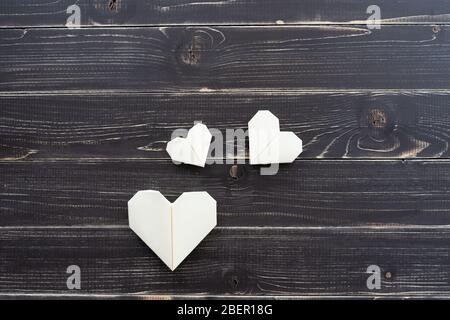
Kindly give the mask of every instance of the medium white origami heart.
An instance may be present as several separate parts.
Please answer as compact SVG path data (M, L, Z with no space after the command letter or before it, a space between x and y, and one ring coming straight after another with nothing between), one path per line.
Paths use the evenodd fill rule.
M209 130L204 124L198 123L189 130L186 138L177 137L170 141L167 145L166 149L173 161L181 162L187 164L203 167L205 166L206 161L212 136Z
M293 132L280 132L279 119L269 111L265 110L260 110L255 115L248 123L249 129L249 140L250 164L254 165L259 164L284 163L291 163L297 158L302 151L302 140L296 136Z
M216 201L206 192L188 192L184 193L173 203L169 202L160 192L152 190L144 190L136 193L128 202L129 226L160 258L172 271L176 268L217 224Z

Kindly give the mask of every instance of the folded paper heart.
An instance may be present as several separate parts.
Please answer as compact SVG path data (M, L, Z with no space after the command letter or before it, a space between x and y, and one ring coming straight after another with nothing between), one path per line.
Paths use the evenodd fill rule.
M128 202L129 226L160 258L172 271L179 265L216 225L217 221L216 214L216 201L206 192L188 192L184 193L173 203L169 202L160 192L152 190L144 190L136 193Z
M302 140L296 136L293 132L280 132L279 119L269 111L265 110L260 110L255 115L248 123L249 129L249 141L250 165L280 163L291 163L297 158L302 151Z
M207 157L212 136L207 127L203 124L200 123L195 125L189 130L186 138L177 137L170 141L167 145L166 149L172 160L174 161L197 166L204 167L206 162Z

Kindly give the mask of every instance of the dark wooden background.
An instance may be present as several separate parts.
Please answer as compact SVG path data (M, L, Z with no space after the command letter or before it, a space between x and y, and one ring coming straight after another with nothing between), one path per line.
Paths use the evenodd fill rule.
M199 297L450 297L450 4L449 0L251 0L58 0L1 0L0 13L0 297L129 297L162 298ZM258 166L218 164L200 168L173 165L164 149L174 128L190 128L197 119L223 132L227 128L246 128L248 120L258 109L269 109L278 116L283 130L292 130L304 140L304 152L294 163L282 166L276 176L260 176ZM218 226L173 273L127 227L127 201L138 189L158 189L171 200L186 191L207 190L218 202ZM379 5L383 21L380 30L369 30L365 24L368 5ZM73 264L81 266L81 290L66 289L66 267ZM72 30L65 27L68 5L79 4L83 28ZM382 269L381 290L368 290L366 268L374 263Z

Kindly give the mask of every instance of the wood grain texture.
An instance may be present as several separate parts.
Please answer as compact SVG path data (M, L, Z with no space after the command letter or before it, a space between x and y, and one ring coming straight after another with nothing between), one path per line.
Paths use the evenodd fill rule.
M218 226L255 226L278 227L305 226L358 226L423 225L450 225L450 217L448 192L450 184L450 162L446 161L317 161L307 160L280 167L278 175L261 177L258 166L238 165L239 179L230 176L230 165L213 165L203 169L190 166L177 166L168 161L110 161L77 162L73 161L0 163L0 214L2 226L60 226L124 226L128 225L127 202L138 190L152 189L159 190L172 201L185 191L208 191L218 202Z
M371 31L363 27L335 26L309 27L281 26L277 27L225 27L103 28L74 30L62 29L16 29L0 30L0 90L5 93L30 91L69 92L107 91L164 92L223 90L283 90L305 88L352 89L446 89L450 87L450 56L449 52L450 34L447 27L433 28L429 26L387 26L379 30Z
M386 24L397 23L449 23L450 5L447 0L379 0L375 3L370 0L219 0L169 0L61 0L57 1L35 0L2 0L0 7L0 15L2 27L30 27L34 26L45 27L60 27L65 26L68 16L67 9L70 5L77 4L81 9L81 25L86 26L93 26L104 25L113 26L185 24L189 25L204 24L231 24L235 25L283 23L287 24L340 23L360 23L365 21L369 16L366 9L371 5L375 4L380 7L382 16L382 23Z
M0 298L61 296L170 298L185 297L450 297L450 209L449 112L450 76L450 3L446 0L379 0L383 28L368 31L366 9L373 1L358 0L79 0L83 29L66 29L67 7L75 1L2 0L0 10ZM292 130L302 138L306 149L299 160L281 167L278 175L261 177L258 166L218 164L200 168L173 165L163 148L175 129L189 128L197 119L218 130L246 128L248 120L259 109L271 109L281 120L282 130ZM170 272L127 226L127 201L138 189L158 189L172 201L185 191L207 190L218 202L218 225L175 272ZM82 291L68 291L66 267L75 264L82 268ZM366 267L375 264L382 268L382 290L368 291ZM248 160L248 153L213 156L217 160ZM234 141L227 138L219 145L232 146Z
M450 232L448 228L344 229L260 229L256 228L230 229L219 228L212 231L199 246L175 271L171 272L130 229L13 229L3 229L0 235L0 296L19 294L131 294L164 297L180 295L257 296L397 296L405 297L426 296L448 296L450 261L448 250L450 242ZM367 267L374 264L382 269L382 289L371 291L366 288ZM81 267L81 290L68 290L66 286L66 267L74 264ZM391 272L391 278L385 278L385 272Z
M448 147L450 139L450 95L447 91L439 92L416 91L392 93L368 92L288 93L243 93L239 94L217 93L173 94L31 95L0 96L0 160L6 161L27 160L100 159L141 159L170 160L165 148L175 130L188 129L197 121L203 121L219 139L211 146L210 161L224 159L229 160L248 159L248 145L233 152L232 146L237 145L236 140L231 130L247 130L248 122L258 110L269 109L280 118L281 129L295 132L303 140L304 151L299 158L326 159L348 158L353 159L392 158L448 158L450 154ZM212 150L216 146L220 146L219 150Z

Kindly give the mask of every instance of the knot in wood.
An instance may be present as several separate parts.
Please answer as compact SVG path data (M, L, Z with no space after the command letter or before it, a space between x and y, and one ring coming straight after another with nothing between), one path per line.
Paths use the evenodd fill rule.
M230 268L225 268L222 272L222 283L217 287L222 287L222 290L233 294L240 293L244 293L249 291L249 283L247 271L241 268L236 268L232 267Z
M387 116L384 110L378 109L374 109L369 112L368 117L368 121L369 127L372 127L377 129L381 129L386 127L387 123Z
M132 18L136 13L136 0L93 0L91 5L95 9L90 11L92 16L90 18L94 21L101 24L124 24Z
M236 165L232 165L230 168L229 173L230 177L236 180L240 179L243 175L243 168L240 166Z
M202 36L198 34L194 34L191 41L184 45L182 47L179 53L179 57L181 62L185 65L191 66L195 66L199 64L204 55L208 49L208 43Z

